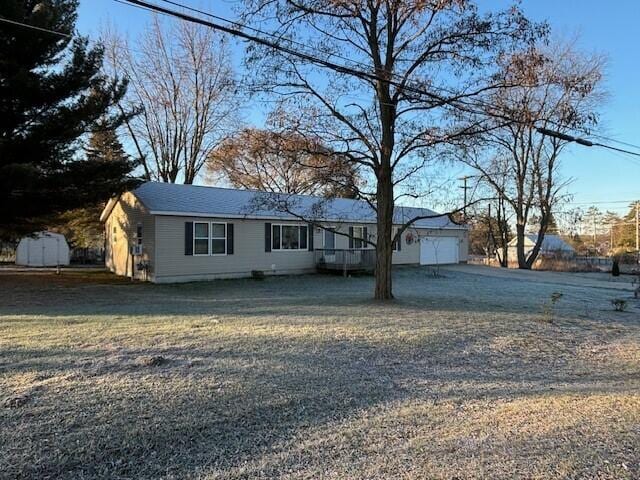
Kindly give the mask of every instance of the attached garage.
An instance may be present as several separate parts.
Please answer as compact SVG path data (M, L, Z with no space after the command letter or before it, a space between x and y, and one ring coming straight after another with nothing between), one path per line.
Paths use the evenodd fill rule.
M115 273L158 283L180 282L252 276L255 270L269 275L308 273L330 269L344 273L352 268L370 269L375 261L375 245L378 239L376 211L369 203L355 199L303 196L214 187L148 182L109 201L101 216L106 232L106 266ZM468 227L455 223L446 215L440 215L429 209L396 205L394 209L392 265L409 265L466 262L468 257ZM291 211L281 211L279 198L285 206L289 201ZM416 220L407 228L401 227L412 219Z
M459 264L459 238L451 236L424 236L420 238L420 265Z

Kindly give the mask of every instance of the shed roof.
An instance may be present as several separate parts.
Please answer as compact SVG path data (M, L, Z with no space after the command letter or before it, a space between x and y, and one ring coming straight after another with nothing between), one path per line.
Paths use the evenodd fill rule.
M367 202L359 200L339 198L328 199L314 196L286 194L205 186L174 184L158 182L146 182L132 192L153 215L206 216L233 218L296 219L302 218L320 221L376 223L376 213ZM467 228L454 223L445 215L423 208L396 206L394 214L394 223L400 224L418 216L433 217L419 220L413 225L423 228L440 228L462 229ZM115 202L111 201L100 216L103 221L107 218Z
M545 234L542 242L541 249L542 251L547 252L562 251L573 252L574 248L565 241L558 235L554 234ZM525 234L525 242L532 246L536 243L538 236L537 234ZM509 243L510 246L515 246L517 242L517 238L513 238Z

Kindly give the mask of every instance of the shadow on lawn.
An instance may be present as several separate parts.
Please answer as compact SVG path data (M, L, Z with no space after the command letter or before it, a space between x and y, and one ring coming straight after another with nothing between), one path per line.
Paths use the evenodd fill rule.
M402 344L377 345L356 340L272 340L267 351L262 344L249 344L242 351L219 347L120 349L112 362L113 351L94 349L85 353L72 349L10 349L2 352L4 372L11 370L13 361L19 370L39 373L42 380L57 376L74 378L69 386L52 381L34 394L33 401L18 409L0 411L1 439L13 448L0 455L0 477L13 478L77 477L88 478L155 478L165 475L183 478L203 473L218 473L221 478L285 447L285 443L329 424L351 418L362 412L406 401L462 403L475 400L500 400L547 394L591 394L625 390L619 384L638 375L594 372L578 377L555 359L526 366L517 355L498 355L477 349L478 338L443 332L409 348ZM166 356L168 363L159 367L142 367L134 361L141 354ZM270 465L261 474L279 476L282 465ZM96 370L91 366L102 361L104 368Z
M95 315L164 316L223 315L231 313L248 317L276 314L291 317L317 314L315 310L336 307L372 304L373 279L369 277L344 278L333 276L310 275L291 277L270 277L263 281L245 279L166 285L141 284L110 277L105 280L102 276L68 276L17 274L0 274L0 289L3 293L0 305L0 315L43 315L50 318ZM436 310L456 312L469 312L470 303L476 311L491 311L499 313L539 313L557 286L537 283L534 292L527 281L448 272L445 278L433 278L422 268L406 267L394 273L394 290L398 299L388 306L380 304L380 308ZM603 309L609 309L611 293L582 287L566 287L565 296L558 306L558 310L589 317L588 303L593 303L594 293L599 297ZM629 299L630 310L638 310L640 303Z
M295 468L302 468L309 452L291 453L287 442L303 442L307 435L370 411L405 402L462 403L473 401L495 401L541 395L606 393L629 390L622 383L637 380L637 370L607 371L575 367L573 354L590 334L587 322L576 335L526 320L525 332L542 336L553 354L524 351L521 346L501 353L486 346L497 336L496 330L463 330L464 322L473 323L476 309L502 314L500 335L518 336L524 327L504 321L510 312L525 312L537 305L537 300L494 300L500 284L514 295L526 294L527 284L489 283L459 275L431 282L426 296L414 276L399 274L395 285L403 298L388 307L370 308L371 279L322 277L322 290L318 293L318 277L274 278L259 283L241 280L177 286L76 284L60 293L59 284L10 286L8 302L0 305L0 315L47 315L45 319L0 320L6 330L14 323L87 315L176 316L176 320L201 315L230 315L251 322L268 317L267 325L306 325L311 320L330 316L338 323L345 307L369 307L350 320L373 335L373 339L340 337L334 330L316 336L223 336L217 342L215 332L207 332L206 341L157 345L148 337L135 346L110 349L99 346L35 348L4 348L0 353L0 375L36 376L39 388L21 408L0 408L0 444L11 446L0 453L0 478L157 478L165 475L180 478L209 474L221 477L281 476L286 463L270 462L255 470L262 460L282 453ZM433 330L421 331L419 319L436 310L464 313L466 319L449 328L441 323ZM395 337L383 331L383 341L373 334L391 320L385 317L387 310L407 336ZM612 321L605 341L623 338L632 319ZM168 360L160 366L148 367L138 361L139 357L162 356ZM489 300L466 299L470 291ZM115 334L127 334L126 326ZM198 338L197 328L190 338Z

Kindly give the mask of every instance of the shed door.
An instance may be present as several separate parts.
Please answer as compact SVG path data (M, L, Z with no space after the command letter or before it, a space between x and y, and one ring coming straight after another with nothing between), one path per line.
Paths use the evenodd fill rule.
M420 265L451 264L455 264L459 262L459 250L457 237L421 237L420 244Z

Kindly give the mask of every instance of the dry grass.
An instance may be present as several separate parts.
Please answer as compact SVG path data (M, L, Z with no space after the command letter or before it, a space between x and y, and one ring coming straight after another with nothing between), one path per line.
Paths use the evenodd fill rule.
M395 478L568 478L631 479L640 477L640 315L639 302L630 298L628 312L614 312L608 302L615 292L578 285L554 284L547 273L544 283L445 271L442 278L433 278L417 268L396 272L395 289L400 298L388 306L369 301L372 279L310 276L166 286L131 284L104 274L17 274L0 276L0 458L0 478L204 478L208 479L301 478L370 479ZM564 295L554 309L554 324L540 323L542 304L559 289Z

